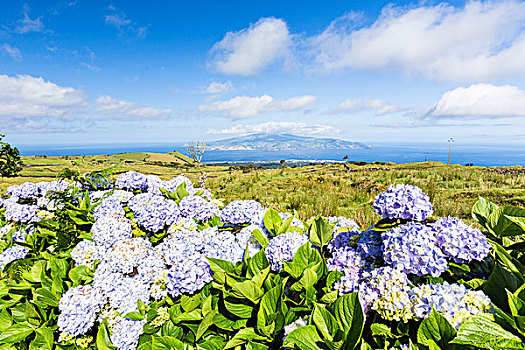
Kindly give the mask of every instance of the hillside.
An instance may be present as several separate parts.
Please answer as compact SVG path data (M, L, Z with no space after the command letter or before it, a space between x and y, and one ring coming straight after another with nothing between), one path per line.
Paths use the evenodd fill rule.
M207 145L207 150L223 150L227 151L238 150L278 151L309 150L349 149L368 149L373 147L362 143L330 138L320 138L294 135L290 134L278 134L256 133L249 135L209 142Z

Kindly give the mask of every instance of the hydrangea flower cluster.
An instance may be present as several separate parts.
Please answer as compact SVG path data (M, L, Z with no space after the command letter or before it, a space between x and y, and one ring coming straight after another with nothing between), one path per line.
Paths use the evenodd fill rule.
M20 246L14 246L4 250L0 255L0 270L4 269L6 265L13 261L25 258L26 257L28 253L28 249Z
M132 228L131 221L121 215L115 214L111 214L103 216L97 220L95 222L92 226L91 233L92 233L93 241L98 245L108 248L112 246L120 240L127 239L132 237Z
M143 193L135 196L129 201L128 205L134 214L137 222L147 230L154 232L158 232L166 226L173 224L178 219L180 212L176 202L165 197L157 195L153 195L148 193Z
M414 317L414 313L411 298L411 284L406 274L390 267L382 267L373 270L367 274L359 287L359 297L365 312L370 309L375 311L383 318L387 320L394 320L407 322Z
M420 319L426 318L433 308L441 314L457 329L467 319L471 316L491 311L490 299L481 291L468 290L464 285L444 283L440 284L431 284L423 285L413 288L413 296L415 316Z
M223 208L220 215L221 221L232 224L236 224L251 223L258 224L260 219L260 215L263 209L260 203L256 201L252 200L237 200L232 202L231 202ZM255 219L258 222L254 222Z
M95 219L96 220L108 214L116 214L125 215L125 211L120 202L112 197L109 197L102 200L100 204L96 207L93 214Z
M71 336L77 336L85 333L93 326L97 314L106 301L106 298L100 290L89 285L83 285L69 289L60 299L59 306L60 313L57 324L60 330Z
M103 256L101 250L105 250L97 246L94 241L88 240L83 240L77 244L71 252L70 255L74 261L76 266L83 265L87 266L92 267L97 260L100 261Z
M432 205L429 198L419 187L410 185L400 184L389 186L388 190L378 195L375 200L373 205L376 212L384 218L405 219L421 221L432 215L433 212Z
M291 261L299 248L308 241L308 237L298 232L287 232L271 239L265 250L266 255L273 271L279 271L284 267L283 261Z
M195 257L178 257L173 266L168 272L165 281L168 292L175 297L185 294L192 294L199 290L212 280L212 272L208 263L202 254Z
M6 220L15 222L26 223L35 222L39 221L39 217L37 215L37 207L33 205L21 204L11 202L7 202L8 204L5 211L4 215Z
M457 263L467 263L473 260L482 261L490 252L490 245L485 235L480 230L468 225L458 218L452 217L445 217L439 219L431 225L434 229L437 240L436 243L446 256L452 259Z
M191 195L183 197L179 204L179 208L182 215L190 218L194 218L200 221L207 221L211 219L215 215L219 216L220 212L217 205L210 202L201 196Z
M327 265L329 270L338 270L344 275L334 284L334 288L338 290L341 295L353 292L359 290L359 284L363 276L363 274L367 265L366 260L354 249L350 247L344 247L344 246L332 251L332 258L327 260Z
M128 171L128 172L120 174L117 178L115 182L115 187L117 188L129 190L140 190L142 191L147 189L147 179L146 175L133 171Z
M112 328L111 341L113 345L122 350L133 350L137 348L139 338L142 333L143 325L147 322L144 320L135 320L119 317L117 321L113 323Z
M437 277L448 268L448 264L445 258L445 256L437 246L434 231L429 227L420 223L409 222L409 223L396 227L382 234L383 243L383 247L382 251L385 262L394 267L406 273L412 273L420 276L427 275Z

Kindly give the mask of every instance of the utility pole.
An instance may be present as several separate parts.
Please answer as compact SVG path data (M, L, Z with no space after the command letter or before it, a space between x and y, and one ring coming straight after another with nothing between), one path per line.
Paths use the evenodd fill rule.
M427 162L427 157L428 153L426 151L425 153L425 162Z
M453 137L451 137L448 139L449 145L449 150L448 165L450 165L451 157L451 150L452 144L454 141Z

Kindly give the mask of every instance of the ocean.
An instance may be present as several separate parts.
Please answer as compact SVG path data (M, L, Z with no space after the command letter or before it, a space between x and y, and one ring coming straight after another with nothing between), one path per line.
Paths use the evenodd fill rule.
M257 162L286 160L327 161L341 161L347 154L350 161L362 161L371 162L378 161L400 163L431 161L436 161L446 163L448 159L448 144L374 144L374 149L340 150L257 151L206 151L203 158L203 162ZM148 144L143 143L139 144L110 144L88 145L25 145L17 146L22 156L43 155L52 156L110 154L130 152L154 152L165 153L173 150L186 154L185 147L180 144ZM521 145L488 145L484 146L469 144L461 144L455 143L452 149L451 164L470 164L481 166L504 166L525 165L525 147Z

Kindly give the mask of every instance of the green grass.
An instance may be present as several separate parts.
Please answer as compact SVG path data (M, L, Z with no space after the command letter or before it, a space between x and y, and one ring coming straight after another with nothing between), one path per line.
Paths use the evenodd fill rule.
M350 172L341 164L319 165L297 168L258 170L248 168L237 170L224 166L205 166L204 170L209 174L207 186L219 197L227 201L238 199L255 199L264 204L283 211L296 210L303 219L316 215L340 215L352 218L364 227L377 221L378 217L373 210L372 204L376 195L394 183L405 183L419 186L429 195L434 205L435 214L439 216L458 216L470 222L470 209L480 195L498 204L525 206L525 174L500 174L490 171L491 168L454 166L433 162L426 163L349 166ZM18 184L28 181L52 181L59 171L65 167L83 172L103 169L111 166L115 167L115 174L131 170L160 176L165 179L181 174L186 175L196 183L200 175L192 161L175 154L131 153L115 155L35 158L36 157L23 157L23 163L34 166L25 168L17 178L0 178L0 193L13 184Z

